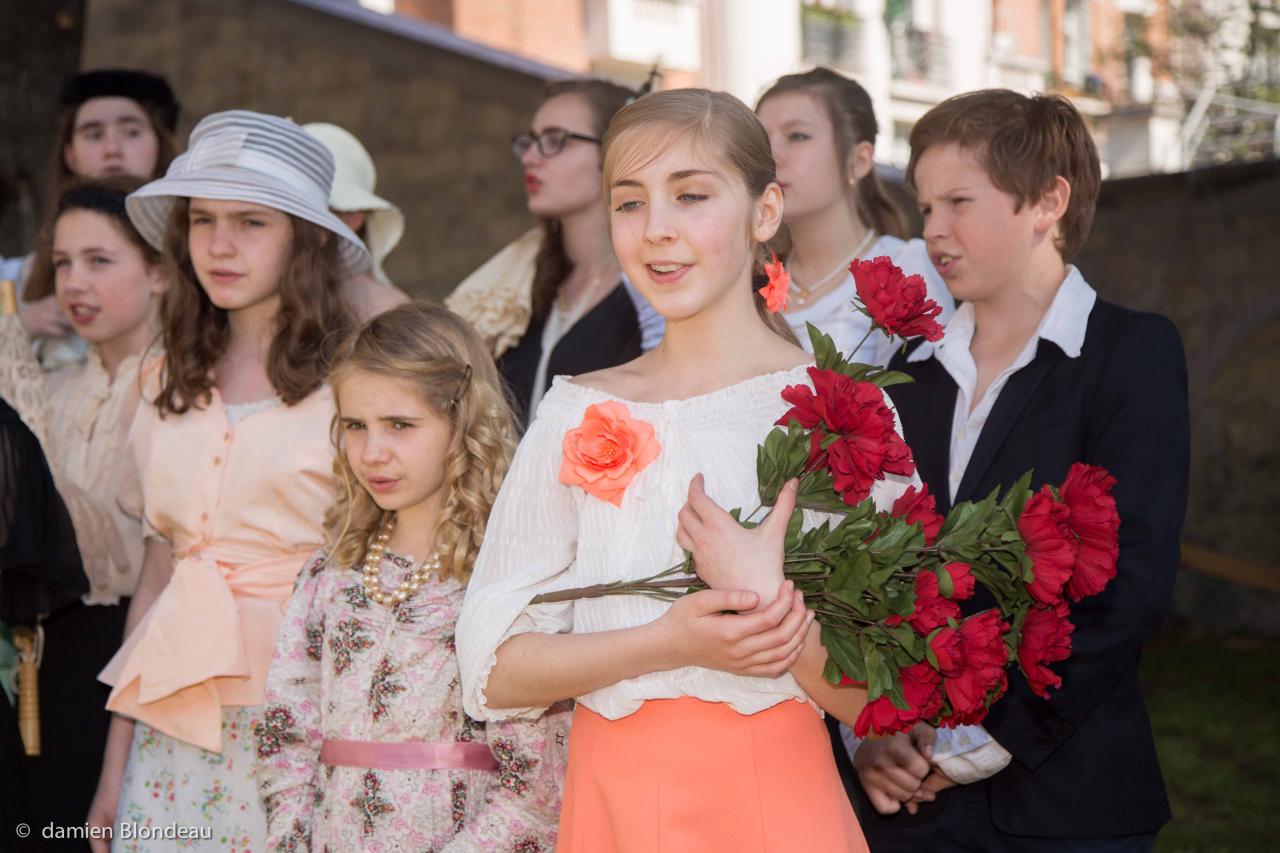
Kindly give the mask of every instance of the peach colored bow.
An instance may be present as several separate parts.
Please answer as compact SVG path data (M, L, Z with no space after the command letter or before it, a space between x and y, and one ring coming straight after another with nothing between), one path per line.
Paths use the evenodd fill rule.
M177 559L170 582L98 678L113 687L107 709L141 721L166 734L212 752L221 752L221 707L258 705L264 700L266 678L284 608L307 554L301 553L245 561L245 555L196 549Z

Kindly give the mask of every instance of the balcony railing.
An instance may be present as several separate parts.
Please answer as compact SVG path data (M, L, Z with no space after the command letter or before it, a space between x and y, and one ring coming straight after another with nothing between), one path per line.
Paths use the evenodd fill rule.
M802 7L801 20L802 54L806 63L837 67L854 72L861 71L861 53L859 45L861 34L857 17L846 11L807 4Z
M893 78L900 80L944 86L949 82L949 40L944 36L895 22L890 28L890 36Z

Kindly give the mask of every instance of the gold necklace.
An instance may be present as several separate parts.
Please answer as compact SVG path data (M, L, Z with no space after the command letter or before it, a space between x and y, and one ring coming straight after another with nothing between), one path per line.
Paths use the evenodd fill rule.
M792 278L791 285L798 293L796 300L797 304L802 306L820 292L838 275L842 272L846 272L853 261L859 258L872 244L877 235L874 229L869 229L861 242L848 257L841 262L835 269L812 285L806 287L801 285Z
M416 568L391 592L384 591L381 584L381 561L395 524L395 518L393 514L382 524L378 533L366 552L363 567L362 583L366 597L380 604L393 606L407 600L430 579L432 573L438 569L440 564L438 551Z

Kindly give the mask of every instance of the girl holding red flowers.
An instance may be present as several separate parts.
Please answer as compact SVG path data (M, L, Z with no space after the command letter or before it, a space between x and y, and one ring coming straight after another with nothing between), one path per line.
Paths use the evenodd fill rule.
M809 322L833 338L837 348L852 360L884 366L893 354L893 341L882 333L869 336L869 318L848 308L856 292L850 265L857 260L887 257L908 276L919 276L928 296L943 308L938 322L945 322L954 310L954 301L930 261L922 240L908 238L908 221L887 191L875 169L874 154L877 123L869 93L855 81L820 66L803 73L783 76L760 99L755 110L768 133L785 202L785 221L789 238L785 253L790 279L786 317L803 346L810 347L806 326Z
M795 501L794 482L783 489L774 511L754 530L743 529L721 506L754 506L760 496L754 462L757 445L789 407L782 390L807 384L812 361L754 290L764 251L782 220L782 200L765 131L747 107L726 94L686 88L647 96L620 111L605 137L604 172L613 245L624 271L666 320L666 336L654 350L627 364L575 378L557 377L521 445L493 510L457 629L465 708L480 719L532 716L563 698L577 698L558 849L584 851L681 849L791 851L800 842L811 851L867 850L841 785L816 703L852 722L866 702L863 687L831 687L821 676L827 655L803 601L782 578L782 538ZM684 548L695 551L699 573L713 588L669 602L629 595L533 605L534 596L552 589L646 577L682 560ZM891 475L870 487L878 505L890 507L912 481Z

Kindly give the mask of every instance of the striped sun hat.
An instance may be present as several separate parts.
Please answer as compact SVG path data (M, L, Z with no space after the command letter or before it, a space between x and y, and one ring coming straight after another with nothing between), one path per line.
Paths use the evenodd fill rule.
M126 204L131 221L147 242L162 250L165 228L175 200L180 197L249 202L280 210L329 230L338 238L341 257L350 274L367 270L371 257L361 240L329 210L328 199L334 176L334 159L325 146L289 119L243 110L214 113L201 120L192 131L187 151L173 160L165 176L145 185L127 197Z

